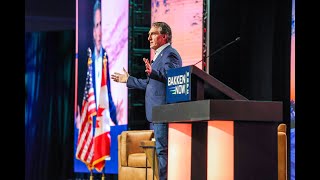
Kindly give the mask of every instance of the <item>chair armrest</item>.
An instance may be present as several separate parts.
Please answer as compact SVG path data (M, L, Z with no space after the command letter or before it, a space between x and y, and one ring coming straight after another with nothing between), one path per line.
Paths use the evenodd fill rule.
M120 159L121 166L128 166L128 156L131 154L138 153L142 153L144 152L142 148L140 146L141 141L146 140L151 140L154 136L153 130L132 130L128 131L124 131L119 135L118 142L119 159Z

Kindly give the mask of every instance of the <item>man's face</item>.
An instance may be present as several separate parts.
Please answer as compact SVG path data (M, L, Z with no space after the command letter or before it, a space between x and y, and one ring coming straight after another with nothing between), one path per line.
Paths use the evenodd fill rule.
M161 46L165 44L166 44L167 40L167 35L163 34L160 34L160 28L158 27L152 26L150 30L149 29L149 34L148 39L150 42L150 48L155 50L159 48Z
M101 12L102 11L98 10L95 12L94 23L93 33L94 41L95 45L98 51L100 50L101 46L102 33L101 32Z

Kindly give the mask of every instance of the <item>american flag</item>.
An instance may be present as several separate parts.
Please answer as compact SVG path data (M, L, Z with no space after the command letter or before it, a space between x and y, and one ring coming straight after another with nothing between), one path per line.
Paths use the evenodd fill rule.
M85 163L89 170L91 170L94 168L92 164L93 162L94 149L93 130L93 116L95 116L97 112L96 109L96 105L93 86L92 81L92 62L91 55L88 59L88 67L85 87L83 99L81 112L80 127L78 137L77 149L76 154L76 158L80 160Z

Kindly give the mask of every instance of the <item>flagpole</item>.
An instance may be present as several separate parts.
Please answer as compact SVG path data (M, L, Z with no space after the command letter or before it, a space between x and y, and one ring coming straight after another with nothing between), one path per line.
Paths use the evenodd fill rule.
M105 180L104 169L105 171L105 165L102 170L102 176L101 180Z
M93 180L94 179L93 174L91 169L90 171L90 180Z
M103 59L103 69L102 67L103 71L103 76L102 78L105 82L105 79L103 77L105 77L106 79L107 72L106 74L107 69L106 71L107 56L106 58L107 54L108 53L104 52ZM105 180L104 169L105 171L105 166L103 166L102 171L102 175L101 180Z

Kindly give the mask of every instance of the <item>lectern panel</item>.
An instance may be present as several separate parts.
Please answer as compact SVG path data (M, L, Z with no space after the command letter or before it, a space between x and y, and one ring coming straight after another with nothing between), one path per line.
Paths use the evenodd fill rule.
M191 176L191 155L192 125L191 123L170 123L169 125L169 129L168 133L169 137L168 146L168 180L176 180L181 179L186 180L190 180Z
M234 121L208 121L208 148L207 153L208 151L207 168L207 179L209 180L213 179L226 180L234 180Z

